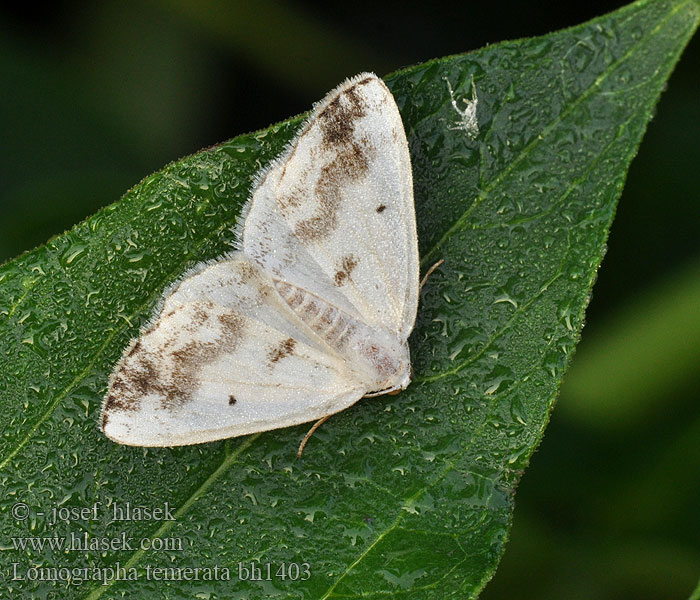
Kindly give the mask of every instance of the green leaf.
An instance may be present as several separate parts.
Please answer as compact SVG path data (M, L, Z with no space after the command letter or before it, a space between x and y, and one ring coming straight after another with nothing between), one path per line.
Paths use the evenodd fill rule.
M164 287L197 261L216 257L228 248L235 223L256 171L279 153L301 123L299 118L241 137L172 164L144 180L113 205L47 244L5 265L0 272L0 346L6 357L0 372L0 398L5 424L0 446L0 474L4 495L0 532L4 586L12 597L109 598L322 598L368 596L404 598L474 597L493 574L508 536L515 486L542 434L582 325L583 315L627 169L673 65L698 24L698 0L646 0L577 27L538 38L507 42L407 69L386 78L400 106L411 148L423 268L443 257L446 261L425 288L411 345L416 376L410 388L398 396L366 399L329 421L314 436L300 462L294 454L307 425L196 447L160 449L121 447L103 437L95 424L108 375L126 344L148 318ZM460 118L450 102L448 80L458 99L471 97L472 77L477 91L480 134L474 139L456 125ZM110 520L114 508L128 505L154 509L168 503L176 520ZM95 540L102 546L85 551L15 546L21 536L50 536L60 545ZM261 569L262 581L241 580L253 560ZM310 578L298 573L289 563L309 563ZM54 508L64 520L52 521Z
M695 589L691 594L689 600L700 600L700 582L699 580L698 584Z

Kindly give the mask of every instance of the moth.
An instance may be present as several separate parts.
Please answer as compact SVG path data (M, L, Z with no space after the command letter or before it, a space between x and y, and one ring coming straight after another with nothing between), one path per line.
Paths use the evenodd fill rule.
M419 261L410 157L405 131L394 98L382 80L372 73L362 73L342 83L320 102L283 154L258 175L250 198L236 226L235 250L194 267L166 292L153 318L126 349L110 377L100 416L103 434L118 443L141 446L173 446L200 443L320 420L349 407L363 397L405 390L412 378L408 339L415 323L419 293Z

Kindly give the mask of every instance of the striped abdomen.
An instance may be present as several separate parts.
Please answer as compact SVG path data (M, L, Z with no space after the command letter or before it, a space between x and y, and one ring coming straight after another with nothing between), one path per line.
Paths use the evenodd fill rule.
M301 320L332 347L339 349L343 348L350 337L357 329L357 321L346 313L328 303L312 293L287 283L275 280L274 285L280 295Z
M361 322L307 290L274 279L275 288L283 299L302 321L348 361L348 366L359 375L368 393L406 388L410 380L410 360L407 344L399 340L388 331Z

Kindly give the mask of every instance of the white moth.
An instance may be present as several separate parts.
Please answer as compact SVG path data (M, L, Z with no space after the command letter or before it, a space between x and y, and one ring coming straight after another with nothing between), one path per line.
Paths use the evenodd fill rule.
M115 442L141 446L172 446L205 442L314 421L346 409L363 397L405 389L410 381L411 365L407 340L415 322L419 291L419 266L411 167L406 137L396 104L386 85L373 74L363 73L341 84L321 101L284 154L258 175L254 191L238 222L236 250L214 261L200 263L167 291L155 315L127 348L111 376L102 408L101 428Z

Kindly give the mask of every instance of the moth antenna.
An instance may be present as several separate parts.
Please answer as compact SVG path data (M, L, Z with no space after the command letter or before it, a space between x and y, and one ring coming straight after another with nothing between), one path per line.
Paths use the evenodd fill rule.
M422 289L426 283L431 274L442 264L444 263L444 259L440 259L439 261L432 265L423 278L418 289L422 291Z
M333 415L326 415L320 419L313 425L309 431L305 436L300 445L297 454L297 458L301 458L304 449L308 441L313 434L323 423L329 419Z

